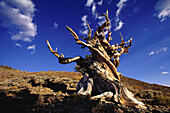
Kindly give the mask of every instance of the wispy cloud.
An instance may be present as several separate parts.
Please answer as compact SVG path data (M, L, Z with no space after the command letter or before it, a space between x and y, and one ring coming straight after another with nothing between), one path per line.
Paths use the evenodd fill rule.
M83 30L80 30L79 33L83 35L85 35L89 32L88 31L87 29Z
M164 75L169 73L170 72L164 71L162 71L161 74ZM162 70L165 70L165 66L160 66L161 71Z
M170 72L161 72L161 74L168 74Z
M164 51L162 52L166 52L168 49L168 47L164 47L159 50L157 51L156 52L157 55L158 53Z
M33 54L34 54L36 49L36 45L35 44L31 46L28 46L27 49L30 50L34 50L30 53Z
M119 19L119 16L121 11L125 5L125 3L128 1L126 0L120 0L117 5L118 9L117 8L115 22L116 22L114 31L120 30L122 28L124 23Z
M53 29L58 28L58 24L55 22L53 26Z
M115 31L120 30L123 26L124 23L121 21L119 21L119 22L115 29L113 30Z
M98 5L102 5L103 1L104 0L99 1L101 2L97 2Z
M150 55L149 56L156 54L159 54L161 52L166 52L168 49L168 47L164 47L160 49L155 51L156 52L152 51L148 54Z
M34 45L30 46L27 47L28 51L30 49L36 49L36 46Z
M15 46L22 47L22 45L18 43L15 43Z
M87 17L89 16L85 15L81 17L82 21L83 21L82 26L84 26L87 30L87 23L86 25L87 19Z
M81 24L84 28L84 30L80 30L79 33L83 35L87 34L88 32L88 28L86 23L87 21L87 17L89 16L85 15L81 17L81 20L84 22Z
M34 25L33 20L35 9L34 3L30 0L21 0L23 1L17 0L1 0L0 5L0 14L1 26L2 26L9 29L10 34L12 34L11 39L16 40L22 40L26 42L31 42L37 33L37 28L35 24Z
M87 0L86 4L85 5L85 6L90 7L92 4L94 0Z
M118 18L119 15L122 9L125 5L125 2L127 2L127 0L120 0L117 5L118 8L116 12L116 17Z
M156 53L153 51L152 50L149 54L149 56L154 55Z
M92 14L95 15L96 9L96 5L97 4L93 3L92 10Z
M155 14L153 15L155 15L160 19L162 20L160 21L164 21L167 17L170 17L170 0L158 0L155 6L155 10L158 12Z
M91 13L96 20L98 16L98 12L96 11L97 7L97 5L102 5L103 0L102 0L99 2L94 2L94 0L87 0L87 3L84 5L91 8Z
M98 25L100 26L105 22L106 18L103 16L99 16L98 19L99 20Z

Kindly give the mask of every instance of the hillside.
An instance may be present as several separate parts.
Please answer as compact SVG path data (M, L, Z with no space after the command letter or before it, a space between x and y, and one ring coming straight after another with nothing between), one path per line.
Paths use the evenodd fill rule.
M80 73L72 72L62 72L52 71L44 72L46 71L40 72L29 72L21 71L7 67L1 66L0 71L0 106L2 111L11 112L25 112L49 112L47 113L54 112L68 112L73 113L78 112L76 113L91 112L101 112L99 113L108 112L138 112L136 111L145 112L170 112L170 87L162 86L154 84L150 84L130 78L123 76L122 75L121 80L126 87L131 91L132 91L136 98L137 98L145 103L148 109L147 110L143 110L135 108L125 106L120 104L105 100L90 100L89 96L76 95L76 85L82 77Z

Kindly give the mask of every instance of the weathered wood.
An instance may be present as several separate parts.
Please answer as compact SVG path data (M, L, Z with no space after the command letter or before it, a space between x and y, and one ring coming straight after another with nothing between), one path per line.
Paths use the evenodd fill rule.
M87 35L87 38L81 38L85 40L85 42L81 41L77 35L70 27L66 26L66 27L73 36L77 44L82 45L82 48L87 47L92 54L89 58L85 58L85 59L80 56L74 57L73 58L69 57L68 58L63 55L62 53L60 56L58 52L53 50L49 42L47 40L47 43L48 47L53 54L59 59L59 63L64 64L70 63L72 62L76 62L79 67L85 70L81 71L83 77L79 82L77 85L77 92L78 94L87 95L91 95L91 99L104 98L108 98L116 102L119 102L126 105L130 106L139 107L145 109L145 105L141 102L135 99L132 93L129 91L127 89L120 81L120 77L121 75L122 74L117 71L117 67L119 66L120 61L119 57L124 53L129 53L129 49L131 46L132 42L132 38L126 42L123 39L123 37L120 32L121 38L121 43L119 44L110 45L109 41L110 43L111 39L112 41L110 28L111 24L108 15L108 11L104 14L101 16L105 16L106 20L104 24L98 27L97 28L92 37L92 30L89 25L87 22L87 24L89 31ZM108 37L106 38L104 34L104 33L108 31Z

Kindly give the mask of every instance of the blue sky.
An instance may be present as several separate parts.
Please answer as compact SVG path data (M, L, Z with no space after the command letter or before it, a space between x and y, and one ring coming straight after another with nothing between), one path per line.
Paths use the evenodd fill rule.
M66 24L73 29L79 36L86 36L87 30L87 25L85 24L86 20L95 31L97 26L101 25L104 19L98 15L105 13L107 8L109 11L109 15L112 25L111 29L112 33L112 39L111 44L118 43L120 42L120 37L119 32L121 32L125 40L127 40L133 37L133 44L130 50L130 54L123 54L120 58L121 61L118 69L123 75L147 82L165 85L170 85L170 61L169 63L170 53L169 47L170 45L170 0L21 0L1 0L0 3L0 53L0 65L7 65L20 70L33 72L36 71L46 71L50 70L57 71L74 71L75 63L64 65L58 63L58 59L53 55L49 51L46 44L46 40L49 40L53 48L58 48L58 52L63 53L66 57L70 57L80 55L84 57L87 54L91 54L85 49L81 49L81 47L75 43L73 38L65 27Z

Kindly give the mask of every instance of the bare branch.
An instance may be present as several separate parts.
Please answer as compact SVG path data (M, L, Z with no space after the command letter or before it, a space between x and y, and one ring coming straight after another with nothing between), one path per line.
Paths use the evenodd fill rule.
M86 23L87 25L89 30L88 37L91 37L91 34L93 29L91 29L87 21Z
M131 45L132 41L132 38L129 40L125 42L121 33L120 32L121 38L121 44L120 42L119 46L124 47L125 44L130 43ZM129 47L132 45L128 46Z
M61 52L61 57L58 52L53 50L48 40L46 40L48 47L53 54L59 59L59 63L63 64L67 64L73 62L77 62L79 59L83 60L84 59L80 56L75 57L71 58L64 58L64 56ZM56 48L56 50L57 50L57 49Z
M83 45L87 47L88 47L92 46L90 44L86 44L86 43L80 40L79 41L79 37L77 35L70 27L66 26L66 27L70 32L73 36L77 44Z
M53 54L57 57L59 58L60 56L57 51L54 51L51 46L48 40L46 40L48 47Z
M112 32L111 32L110 28L109 28L107 41L110 42L112 40L111 36Z
M120 31L119 33L121 37L121 43L123 40L124 42L123 37L121 33Z
M124 48L124 53L129 53L129 48L131 47L132 43L132 38L128 41L126 42L129 42L129 45L126 45Z
M109 22L110 21L108 15L108 10L106 10L106 14L103 14L103 16L105 16L107 21Z
M66 25L66 27L70 32L73 36L76 41L80 39L79 38L75 32L69 27Z
M104 16L106 18L106 22L104 23L99 27L97 29L98 34L100 34L104 29L105 27L107 31L110 24L111 24L108 16L108 10L105 12L107 13L100 16Z

